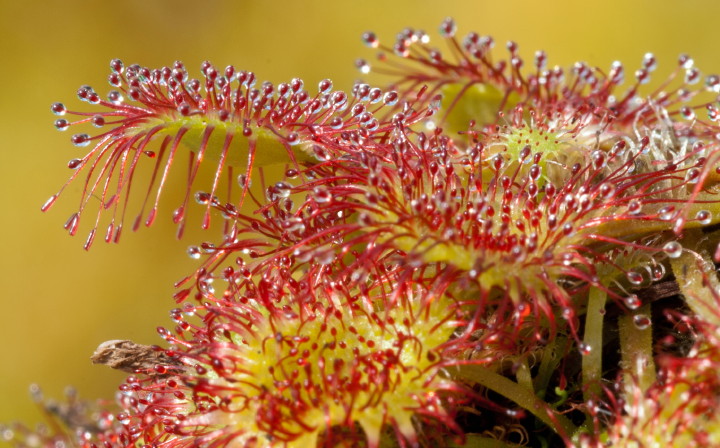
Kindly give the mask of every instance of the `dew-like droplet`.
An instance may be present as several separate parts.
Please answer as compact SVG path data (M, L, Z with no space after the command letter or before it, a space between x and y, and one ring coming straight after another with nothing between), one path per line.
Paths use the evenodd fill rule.
M591 155L593 162L594 167L599 170L605 166L606 166L606 156L604 151L596 150L597 151L593 151Z
M718 121L720 118L720 109L712 105L709 104L706 106L707 110L707 114L709 119L714 122Z
M371 89L369 85L364 83L360 83L355 85L353 89L353 93L355 97L362 101L365 101L369 99L369 95Z
M94 126L99 128L100 127L104 126L105 122L105 121L104 117L100 115L97 115L93 117L91 121Z
M533 181L537 181L541 175L542 171L541 167L537 164L534 164L530 166L529 172L529 176Z
M648 329L651 325L651 318L646 315L642 314L638 314L638 315L633 316L633 323L638 330L643 330Z
M712 214L710 211L706 210L702 210L697 212L695 218L700 224L705 225L710 224L712 220Z
M348 98L346 93L342 91L336 91L331 97L332 107L339 110L344 110L346 107ZM339 116L334 118L340 118Z
M658 281L665 277L666 273L666 269L664 265L662 264L658 264L654 266L653 266L651 270L652 272L652 277L654 281Z
M642 303L639 297L636 294L632 294L622 299L624 303L630 310L634 310L638 308L642 305Z
M87 134L76 134L71 137L71 141L75 146L82 147L89 145L91 139L89 135Z
M379 45L379 41L375 33L370 31L369 31L362 34L362 42L367 46L371 48L377 48Z
M644 280L643 276L640 272L634 271L629 271L626 275L627 278L630 283L634 285L638 285L642 284Z
M323 80L319 82L318 89L319 93L321 94L325 94L329 93L332 89L333 85L332 81L328 79L323 79Z
M344 123L341 117L335 117L330 121L330 125L332 128L337 130L342 128L344 124Z
M396 104L399 98L398 92L394 91L390 91L385 93L383 97L383 101L384 105L388 106L392 106Z
M121 105L124 100L124 99L121 93L117 91L112 91L108 93L108 100L115 105Z
M583 342L579 344L578 348L579 350L581 355L585 356L589 355L592 351L592 347L590 345Z
M110 67L113 72L118 74L123 72L124 68L124 66L123 62L119 59L112 59L110 63Z
M248 177L248 176L244 174L240 174L237 178L238 185L242 188L245 188L247 182L247 186L248 188L253 185L252 184L252 177Z
M195 200L198 204L203 205L207 205L210 200L210 194L206 192L198 191L195 195Z
M687 120L693 120L695 117L695 113L693 109L689 107L685 106L683 106L680 110L680 112L683 118Z
M77 97L82 101L86 101L89 93L93 90L92 89L89 85L85 85L80 87L77 91Z
M439 28L440 35L446 38L452 38L456 34L457 28L455 21L451 18L447 17L441 24Z
M610 153L614 158L623 154L625 149L627 146L627 144L625 140L621 140L614 144L612 149Z
M700 169L696 168L690 168L686 173L685 180L690 184L696 184L699 180L701 173Z
M377 88L371 88L369 94L368 93L368 98L371 104L375 104L379 102L382 98L383 93L381 89Z
M70 124L66 119L57 119L54 124L56 129L60 131L65 131L69 128Z
M628 207L628 213L632 215L636 215L641 213L642 211L642 205L641 201L637 200L631 200L628 204L627 209Z
M547 219L547 226L549 230L554 230L557 226L557 216L554 214L550 214Z
M129 415L125 413L119 413L116 418L120 423L124 425L128 425L130 422L131 421Z
M519 153L519 158L522 162L523 161L528 158L531 153L531 146L529 145L525 145Z
M683 249L681 244L677 241L670 241L663 246L663 250L669 257L674 259L679 258L682 254Z
M608 77L612 83L618 85L622 84L625 79L625 67L623 67L622 62L618 61L614 61L610 66L610 72L608 75Z
M276 191L279 196L283 198L286 198L290 196L292 187L290 184L281 181L276 183L275 186Z
M650 80L650 75L648 71L644 69L640 69L635 72L635 76L638 81L639 84L645 84L649 82Z
M328 202L332 199L332 195L331 194L326 188L322 187L318 187L314 188L314 197L316 202L320 203L324 203Z
M700 73L700 72L697 68L693 67L688 69L687 70L685 74L685 81L688 85L692 85L697 83L700 79L701 78Z
M657 61L653 53L647 53L644 55L643 62L643 67L649 72L650 72L654 71L657 66Z
M202 251L199 246L190 246L187 251L189 257L193 259L198 259L201 257Z
M302 90L304 86L304 82L302 79L298 78L293 78L290 82L290 86L292 90L296 93Z
M190 317L194 316L194 315L196 311L196 307L190 303L185 303L183 306L182 311L186 316Z
M189 116L192 110L191 109L190 105L184 102L179 105L176 108L179 114L183 116Z
M51 112L56 115L62 116L63 114L64 116L67 111L67 110L63 103L56 102L51 105Z
M356 68L363 74L367 74L371 72L371 67L367 60L363 59L356 59L355 64Z
M69 169L77 169L82 163L82 159L77 159L77 158L69 161L67 165Z
M612 184L606 183L603 184L599 186L599 196L604 199L608 199L612 197L615 193L615 188Z
M120 87L122 84L122 79L119 74L115 73L112 73L108 75L108 83L113 87Z
M665 221L671 221L675 216L675 207L671 205L663 207L658 211L658 216L660 220Z
M301 142L300 141L299 134L296 132L290 132L286 137L286 142L291 145L296 145Z
M504 162L504 158L499 154L498 154L493 158L492 162L493 166L496 171L499 171L502 166L503 166Z
M100 98L98 94L96 92L92 91L88 93L87 100L90 104L99 104L100 102Z
M678 60L679 65L683 68L688 69L692 68L694 64L694 60L687 54L680 54Z
M720 92L720 78L717 74L713 74L706 77L705 83L709 90L710 90L716 93Z

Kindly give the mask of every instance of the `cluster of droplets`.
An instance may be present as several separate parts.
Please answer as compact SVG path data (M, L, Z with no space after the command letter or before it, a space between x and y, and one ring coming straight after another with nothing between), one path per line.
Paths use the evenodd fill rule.
M420 418L442 422L446 428L454 425L438 393L455 389L453 385L437 376L447 357L443 348L454 330L455 306L443 296L442 286L405 280L402 289L391 289L398 279L393 271L379 272L373 284L334 280L336 264L324 267L295 261L284 256L249 263L239 258L235 265L198 274L192 303L188 295L178 298L186 303L170 313L177 325L174 330L159 328L160 335L171 345L170 355L181 359L188 369L181 382L174 379L158 383L152 395L160 404L133 410L133 420L146 422L136 434L146 441L154 437L159 421L174 420L164 426L177 429L159 437L158 441L171 437L177 443L211 437L238 443L268 439L294 446L315 446L320 437L330 440L339 428L360 424L370 446L377 446L384 425L393 426L399 438L413 441L416 437L412 415L421 410ZM213 424L195 432L194 424L210 416ZM169 387L168 381L176 381L184 387ZM173 403L177 411L168 413L168 403ZM307 266L307 272L299 275L298 266ZM141 396L149 392L148 386L143 386Z
M720 86L720 77L714 74L703 76L691 57L685 54L679 56L676 68L656 90L645 93L641 87L648 83L659 62L651 52L646 54L634 75L634 82L624 92L617 92L625 80L625 68L621 62L615 61L607 71L592 67L583 62L577 62L568 72L557 66L549 68L545 51L536 51L532 68L524 69L524 60L519 56L517 43L510 41L506 43L507 57L495 61L493 57L494 38L471 32L461 39L457 37L457 27L453 19L448 18L439 26L439 33L447 42L447 54L430 45L430 39L425 32L408 28L399 33L394 44L390 46L383 45L373 31L364 33L362 39L366 46L379 50L377 56L381 64L372 71L394 77L394 85L404 93L425 85L434 93L440 92L452 98L446 104L444 118L457 108L464 118L471 119L478 114L478 102L484 101L499 107L497 111L519 103L561 111L568 108L590 107L600 123L612 116L614 129L620 128L629 133L637 129L638 124L654 126L668 119L681 118L682 125L689 133L714 138L720 130L715 123L720 117L716 101ZM364 74L371 72L371 64L364 59L358 59L355 66ZM696 97L704 92L708 98L698 102ZM462 112L463 108L473 112L467 118ZM496 121L498 116L486 115L490 122ZM702 122L700 111L708 118ZM390 61L393 55L402 61Z
M77 90L79 99L102 109L95 113L69 111L62 103L54 103L50 108L55 115L80 117L73 123L62 117L55 122L60 131L86 123L107 129L93 136L82 133L74 134L71 139L76 146L94 145L84 157L71 160L67 165L75 171L66 185L42 206L43 212L51 207L65 187L82 173L86 173L80 207L67 221L65 228L74 236L86 207L97 198L100 202L95 223L85 244L86 249L93 243L102 215L112 208L112 213L104 238L106 242L119 241L128 204L128 195L138 166L149 163L153 170L140 210L132 225L133 230L152 224L156 217L161 193L182 144L191 147L185 199L172 214L180 236L183 232L189 198L203 160L217 159L210 195L220 194L223 175L227 174L227 200L231 200L233 169L245 172L239 176L243 198L249 187L253 167L286 163L300 168L302 164L320 162L336 158L358 145L370 148L398 123L409 125L432 114L427 108L413 109L412 103L404 102L400 112L390 115L378 112L384 109L397 109L400 97L396 91L383 91L365 84L356 84L350 93L334 91L331 80L320 81L317 94L309 94L300 78L276 85L266 82L257 87L255 75L229 66L221 73L209 63L202 64L203 80L190 79L182 63L153 70L136 65L125 68L120 60L112 60L109 81L114 88L104 100L88 85ZM210 227L209 205L202 218L202 228Z
M378 54L378 60L385 62L391 54L418 65L409 70L404 66L394 69L383 65L377 72L395 75L399 80L398 84L409 83L415 86L419 85L463 81L494 84L514 89L520 83L514 83L504 72L506 68L505 61L497 64L493 63L490 53L495 41L489 36L481 36L474 32L467 35L460 44L456 39L456 25L452 19L446 19L440 27L440 34L451 42L449 49L453 57L457 57L456 61L449 61L438 48L429 47L430 37L425 31L408 28L398 33L395 43L390 46L382 45L374 32L365 32L362 37L363 43L368 47L381 50ZM522 67L522 61L517 54L517 45L511 42L507 44L511 55L511 60L515 69ZM371 70L370 65L365 59L360 59L355 62L361 72L368 74ZM538 62L544 65L545 58L543 54L538 53Z
M399 443L417 444L419 426L438 423L438 444L451 432L463 432L453 417L466 403L517 422L526 413L495 402L486 390L503 393L479 378L472 391L451 378L467 364L509 381L507 398L534 414L544 403L526 403L509 389L527 387L533 399L554 389L559 401L538 418L549 425L566 420L563 414L584 412L596 418L608 404L566 395L576 354L582 366L605 348L590 336L589 297L597 291L613 299L635 328L649 335L653 317L640 308L650 302L643 291L666 279L665 267L690 252L680 234L716 221L718 143L716 94L720 91L720 77L703 78L687 55L657 92L641 93L658 61L647 53L627 93L616 93L626 76L622 64L615 62L607 73L579 62L569 70L548 67L546 53L537 51L533 68L526 69L514 42L507 43L508 58L493 60L493 38L472 33L458 40L455 22L448 18L439 26L449 54L432 47L427 33L408 28L399 33L393 46L383 46L373 32L363 34L365 45L379 50L380 71L396 78L388 92L359 83L350 92L334 91L330 80L322 80L312 95L298 78L282 84L257 83L253 73L202 64L202 79L191 79L181 63L155 70L111 61L110 90L105 100L89 86L80 87L77 98L101 109L97 113L71 112L61 103L51 105L59 131L90 125L102 131L72 135L74 145L91 148L85 157L71 160L72 179L86 173L80 208L64 226L74 235L86 206L98 198L100 211L85 247L91 246L103 212L113 209L104 240L118 241L136 168L151 159L152 175L133 228L153 224L166 178L183 144L191 148L184 202L172 213L181 235L191 197L205 210L201 227L209 228L211 211L219 212L226 223L222 240L189 247L187 254L203 263L195 273L178 282L172 329L158 328L174 366L158 365L129 378L120 388L120 412L111 416L108 430L82 437L111 446L311 446L353 440L377 447L384 430L391 427ZM699 378L718 362L716 328L708 332L691 357L670 357L660 382L644 397L625 396L627 419L635 418L670 385L682 396L691 373L708 387L718 384ZM250 188L254 167L285 164L285 175L264 185L260 198ZM213 165L213 185L200 192L192 191L201 166ZM625 437L634 424L605 421L614 437ZM568 421L553 429L569 444ZM696 416L705 404L693 402L686 407ZM372 71L367 60L356 61L362 74ZM248 195L256 206L252 213L242 208ZM698 102L697 96L710 91L712 102ZM233 183L241 189L240 199L232 197ZM45 211L57 200L58 192L42 207ZM707 109L709 122L699 118L700 109ZM537 369L527 361L542 357ZM517 383L501 376L516 375Z
M573 324L577 315L566 293L547 284L547 276L572 284L598 284L594 266L603 258L589 255L597 242L646 251L648 258L663 251L670 257L678 257L679 243L671 240L662 248L640 240L624 241L606 230L635 219L657 222L669 229L676 215L674 206L636 210L636 204L658 202L671 188L654 189L654 185L679 176L673 171L634 173L646 139L636 142L621 140L609 151L588 150L584 162L558 169L562 179L539 184L546 163L543 154L524 147L515 158L497 154L486 158L481 142L465 152L458 151L447 138L438 133L406 135L400 128L393 139L393 154L386 159L366 154L356 164L338 165L334 171L317 171L314 180L293 188L286 180L267 188L268 204L260 219L240 214L229 204L221 208L224 214L230 214L245 232L258 233L277 244L270 252L324 265L338 260L337 253L353 255L349 264L341 266L350 279L368 276L368 266L376 268L380 259L415 269L443 262L448 266L440 271L428 270L432 277L468 278L485 292L504 290L500 304L509 299L516 306L527 309L526 299L538 314L552 320L555 307L569 311L563 315ZM663 278L664 266L653 261L646 276L640 269L610 264L634 288ZM249 241L241 239L224 245L219 251L213 246L192 247L190 256L199 257L203 251L214 254L213 262L243 250L255 259L263 254L249 248ZM506 273L522 265L523 279L508 280ZM544 323L537 323L536 338L544 341L548 335ZM306 192L306 200L296 208L291 198ZM626 294L628 309L638 308L632 294ZM699 210L696 217L706 224L709 212ZM675 182L673 189L683 189L683 182ZM352 249L360 245L366 248L362 253ZM515 317L508 327L518 328ZM577 251L577 246L588 246L587 251ZM395 253L404 254L403 259L392 258ZM508 330L497 325L496 332ZM499 338L489 332L487 339Z
M440 271L447 276L456 268L460 275L478 283L484 298L492 291L503 291L501 304L508 299L516 306L529 299L536 316L545 316L552 321L556 309L574 310L568 292L554 287L551 282L602 287L597 277L597 265L604 260L615 276L623 276L633 289L660 280L665 274L664 266L655 260L660 253L676 259L682 251L680 243L672 239L659 248L655 239L643 240L644 235L628 225L635 220L657 223L657 228L669 230L676 224L683 208L671 204L678 199L671 194L693 184L682 176L688 169L679 162L674 170L636 172L636 166L648 139L637 142L621 140L608 151L583 149L587 157L570 166L559 164L552 154L534 153L527 145L517 154L483 155L486 149L480 141L463 154L440 135L417 134L396 139L393 163L368 162L365 197L358 219L373 250L397 250L407 254L407 264L417 267L440 262L448 266ZM650 262L647 276L635 265L624 267L595 252L595 246L607 245L646 254ZM711 218L709 211L700 208L689 222L707 224ZM556 175L540 184L545 166L556 165ZM574 311L566 314L573 330ZM537 338L544 341L542 327L537 330ZM514 271L523 278L513 278Z

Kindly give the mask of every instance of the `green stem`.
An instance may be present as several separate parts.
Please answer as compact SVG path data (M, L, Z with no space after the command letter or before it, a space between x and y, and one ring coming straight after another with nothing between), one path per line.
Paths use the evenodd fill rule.
M533 382L531 373L529 365L527 358L523 357L519 362L519 366L516 373L516 378L519 385L524 388L528 390L534 394Z
M551 378L560 363L568 341L566 337L558 335L555 339L550 342L548 346L544 349L540 366L534 381L534 388L540 397L544 398Z
M604 314L607 297L607 292L600 288L594 287L590 289L585 324L584 343L591 350L582 356L582 383L584 387L584 399L587 401L593 398L597 399L602 393L601 381L602 373L602 358Z
M514 402L534 415L561 436L570 437L575 433L576 428L566 417L551 410L547 403L540 399L532 392L509 379L494 372L480 365L466 364L448 370L454 378L467 380L478 384L498 393Z
M628 375L634 376L642 392L646 392L656 379L656 372L653 355L652 332L650 316L651 308L650 304L646 304L631 313L622 315L619 322L620 343L621 351L621 365L626 373L625 384L630 384L634 379Z

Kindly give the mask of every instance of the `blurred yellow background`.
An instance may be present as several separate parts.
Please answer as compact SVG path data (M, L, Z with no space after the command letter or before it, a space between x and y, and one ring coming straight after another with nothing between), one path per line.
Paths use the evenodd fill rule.
M38 207L63 184L69 173L65 163L82 152L69 143L70 133L57 133L49 104L62 100L72 109L87 110L89 105L76 101L75 92L80 85L90 84L104 97L110 88L106 81L111 58L156 68L183 59L193 76L199 76L199 64L207 58L220 68L232 63L240 69L254 70L260 80L279 82L301 75L312 90L321 78L332 77L336 88L348 89L359 74L352 64L357 57L374 58L359 40L362 32L372 28L388 44L405 25L426 30L435 38L437 27L445 16L456 17L460 36L471 30L495 36L500 56L506 39L517 40L528 66L536 49L546 49L550 64L568 65L579 59L606 69L615 58L625 61L629 79L646 51L654 51L660 62L658 75L673 69L679 52L689 52L704 73L720 71L717 44L720 40L720 2L655 0L563 1L514 0L490 1L369 0L363 1L223 1L147 0L100 1L56 0L34 1L0 0L0 122L2 158L0 164L1 201L0 248L5 254L0 260L0 422L13 420L36 421L40 418L27 393L29 383L40 383L48 396L61 397L65 385L75 385L85 398L111 397L125 375L91 364L88 357L102 340L125 338L148 344L161 343L155 329L159 325L171 327L173 282L191 272L196 263L185 254L186 246L200 242L197 231L178 242L169 216L172 204L163 208L155 227L133 234L127 230L120 245L105 245L99 237L89 254L82 250L87 226L73 239L61 227L78 202L80 183L73 184L50 212L42 214Z

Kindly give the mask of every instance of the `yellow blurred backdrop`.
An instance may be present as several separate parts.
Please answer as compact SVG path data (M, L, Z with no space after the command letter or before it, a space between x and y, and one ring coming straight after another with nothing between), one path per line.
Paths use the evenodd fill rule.
M173 327L168 312L172 307L173 282L192 271L196 263L186 255L186 248L204 237L193 231L179 242L169 217L172 204L164 207L154 227L134 234L127 230L120 245L108 245L99 240L88 254L82 248L87 226L73 239L61 227L78 202L80 183L73 184L50 212L41 214L39 207L70 175L65 163L82 152L69 143L70 133L55 132L49 104L60 100L73 109L89 108L76 100L75 91L80 85L89 84L105 97L110 58L156 67L181 59L196 77L205 58L222 68L231 63L240 69L254 70L260 80L279 82L301 75L312 90L321 78L332 77L336 88L347 88L360 76L352 64L357 57L374 58L359 40L362 32L372 28L387 43L406 25L426 30L436 37L437 26L446 15L456 17L460 36L471 30L495 36L499 55L506 40L517 40L529 66L535 49L546 49L550 64L568 65L579 59L606 69L616 58L625 61L629 79L646 51L654 51L660 62L658 74L673 69L678 53L689 52L704 73L720 71L716 45L720 40L720 2L655 0L565 1L374 0L234 1L147 0L99 1L59 0L32 1L0 0L0 184L0 252L0 344L0 423L18 419L34 423L40 418L27 392L30 383L40 383L48 396L61 397L65 385L75 385L83 398L112 397L124 375L90 363L89 356L102 340L125 338L147 344L162 343L155 330L158 325Z

